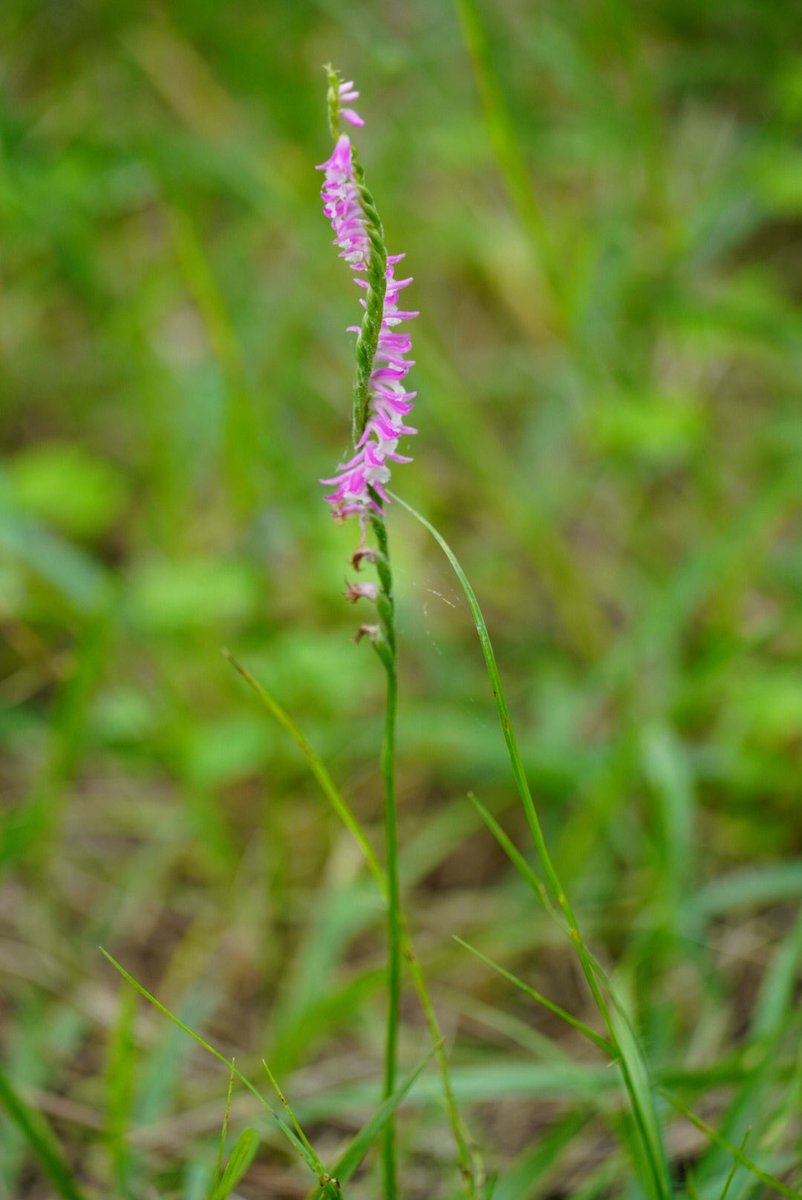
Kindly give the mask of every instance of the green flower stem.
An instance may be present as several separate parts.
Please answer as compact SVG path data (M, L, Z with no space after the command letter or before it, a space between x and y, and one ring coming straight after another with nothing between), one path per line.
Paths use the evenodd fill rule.
M324 69L327 76L328 89L327 94L327 113L330 132L333 140L337 141L340 134L340 116L339 85L341 81L340 73L327 63Z
M378 627L365 626L386 673L385 723L381 762L385 802L385 838L388 957L387 982L388 993L384 1072L384 1098L390 1097L395 1091L397 1072L400 1005L403 958L407 956L415 985L421 997L426 1021L433 1038L444 1081L446 1101L457 1144L460 1165L469 1198L476 1195L476 1180L481 1168L473 1161L459 1118L435 1014L419 966L413 957L401 909L398 858L397 807L395 789L395 755L398 689L393 587L386 528L379 497L371 488L371 524L377 547L375 561L380 586L375 597L379 623ZM358 194L365 244L360 241L360 268L365 267L366 292L363 316L355 348L356 366L353 392L352 435L355 448L360 446L371 415L373 392L371 381L381 334L387 288L387 251L382 223L372 195L366 185L364 171L354 149L350 146L351 179ZM383 1132L384 1200L397 1200L396 1146L394 1121L391 1115ZM336 141L340 130L340 75L331 66L327 66L329 127Z
M386 675L386 697L384 739L381 760L385 806L385 850L387 887L388 991L383 1090L384 1099L392 1094L396 1085L402 965L403 926L401 912L396 794L395 789L395 754L397 711L397 666L393 590L386 525L381 514L374 511L371 522L378 549L377 572L381 589L377 604L380 620L381 632L375 646L384 666ZM391 1118L385 1126L382 1142L385 1200L395 1200L397 1193L397 1175L395 1121Z
M386 862L388 885L388 997L383 1096L387 1098L394 1092L396 1083L398 1050L398 1035L402 966L397 821L395 790L395 732L397 708L397 676L394 660L392 667L387 667L387 688L384 744L382 754L382 768L385 798L385 824ZM394 1200L397 1193L396 1178L394 1120L387 1122L383 1137L385 1176L385 1193L388 1200Z
M381 326L386 288L387 254L383 226L372 195L365 183L364 171L352 146L352 159L354 180L360 195L360 202L365 217L367 233L371 246L367 274L368 287L365 311L356 345L356 370L354 390L352 431L354 444L358 443L364 431L369 415L370 393L370 382Z

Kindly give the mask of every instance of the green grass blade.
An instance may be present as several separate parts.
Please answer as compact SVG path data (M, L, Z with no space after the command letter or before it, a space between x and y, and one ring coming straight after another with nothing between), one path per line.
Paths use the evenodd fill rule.
M537 875L492 814L473 794L468 793L469 798L485 824L519 873L534 893L546 911L561 924L561 919L550 899L542 881Z
M523 981L517 976L484 954L459 936L454 936L454 940L486 965L533 999L540 1005L565 1022L600 1049L610 1058L616 1058L616 1048L606 1039L598 1034L585 1023Z
M565 902L565 896L550 857L528 782L522 758L512 724L492 644L484 617L473 589L452 549L439 532L428 520L395 494L391 493L393 499L409 512L433 537L444 553L456 575L468 603L485 662L515 782L536 847L555 898L562 906Z
M115 1191L123 1196L131 1192L132 1156L131 1146L126 1135L132 1124L134 1093L135 1054L134 1025L136 998L132 991L125 989L120 998L120 1011L110 1042L105 1074L108 1149L111 1161L111 1176Z
M392 1094L384 1100L364 1127L358 1133L336 1164L333 1174L341 1182L347 1181L354 1173L370 1147L381 1134L403 1100L436 1054L436 1048L433 1048L426 1057Z
M233 1096L234 1077L233 1064L229 1074L229 1078L226 1101L220 1135L217 1160L213 1183L213 1187L221 1181L223 1174L224 1155Z
M609 1029L620 1055L622 1076L629 1096L634 1120L640 1134L641 1147L658 1195L669 1197L673 1196L673 1187L663 1144L661 1127L655 1102L655 1088L651 1081L642 1051L629 1018L620 1003L614 997L609 1012L610 1018Z
M790 1200L800 1200L802 1192L787 1185L769 1172L762 1168L745 1154L743 1150L723 1136L673 1095L664 1089L660 1089L662 1095L669 1104L714 1144L728 1153L733 1160L774 1191Z
M384 872L368 839L349 806L342 796L325 766L299 727L274 697L228 651L223 650L224 656L258 697L276 721L290 736L302 752L309 768L333 810L358 844L369 870L383 894L387 895L387 884Z
M760 1144L768 1095L773 1087L772 1070L785 1033L795 1013L795 995L802 958L802 916L800 916L781 942L765 974L758 997L750 1033L754 1052L760 1057L733 1101L720 1127L722 1135L731 1143L742 1138L747 1130L756 1129L756 1142ZM703 1185L724 1171L725 1161L720 1149L712 1147L699 1165L698 1178ZM744 1183L740 1178L732 1190L734 1200L740 1200Z
M693 1171L688 1171L685 1181L685 1183L688 1200L700 1200L700 1193Z
M593 1108L609 1118L621 1113L620 1080L607 1062L593 1063L568 1057L544 1063L519 1055L512 1059L501 1055L454 1068L452 1076L456 1097L465 1104L482 1104L522 1097L576 1103ZM296 1105L300 1119L307 1125L320 1121L331 1121L348 1111L357 1114L375 1101L375 1081L361 1081L342 1085L319 1095L310 1095ZM409 1096L409 1106L431 1106L436 1090L435 1081L427 1075L414 1086Z
M259 1136L252 1128L246 1128L241 1133L233 1146L221 1178L212 1195L211 1200L226 1200L239 1182L243 1178L250 1166L255 1156L259 1146Z
M721 1194L720 1200L726 1200L739 1165L737 1160L733 1160ZM752 1130L748 1128L745 1132L740 1145L740 1149L742 1153L744 1152Z
M727 874L713 880L700 889L694 900L694 905L701 917L708 919L735 911L789 901L799 901L802 896L802 861L788 861L744 868Z
M20 1096L4 1072L0 1068L0 1103L27 1141L34 1156L62 1200L86 1200L85 1194L77 1184L56 1137L44 1116L28 1105Z
M131 986L145 999L215 1059L227 1068L246 1087L278 1125L282 1132L309 1167L319 1177L326 1173L325 1168L317 1156L310 1153L294 1132L274 1109L256 1087L235 1064L188 1026L145 988L116 960L102 947L98 948L108 961Z
M661 889L661 918L675 939L683 932L689 898L695 894L695 866L696 852L694 783L684 748L669 728L656 724L644 730L641 740L641 751L645 770L656 799L658 820L655 824L663 885Z
M315 1152L277 1080L263 1058L262 1064L272 1086L282 1106L288 1115L297 1136L313 1160L318 1161Z

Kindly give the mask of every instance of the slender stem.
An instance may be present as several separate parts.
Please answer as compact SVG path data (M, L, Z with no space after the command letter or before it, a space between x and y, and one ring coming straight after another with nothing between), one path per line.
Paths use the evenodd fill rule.
M382 767L385 797L385 829L388 890L388 999L383 1092L385 1099L393 1093L396 1081L398 1048L398 1033L402 962L401 952L400 893L398 866L398 845L395 788L395 730L397 707L397 680L394 652L392 667L387 667L387 689L384 745L382 755ZM396 1195L395 1138L394 1123L392 1119L385 1126L384 1138L385 1196L390 1200Z
M371 521L379 552L377 570L381 590L377 606L381 623L381 637L376 647L386 671L386 699L384 737L381 759L385 807L385 848L387 885L388 989L383 1091L385 1099L393 1093L396 1084L402 963L403 925L401 911L398 847L397 812L395 785L395 754L398 686L393 589L386 527L382 514L373 514ZM397 1176L395 1122L393 1118L387 1121L383 1135L383 1159L385 1200L395 1200L397 1193Z
M386 292L387 253L382 223L372 195L366 185L364 169L352 147L352 165L354 182L359 192L360 203L365 219L365 228L370 247L366 278L368 284L364 313L356 345L356 366L352 423L353 440L356 447L363 435L370 411L371 379L383 317L384 300Z

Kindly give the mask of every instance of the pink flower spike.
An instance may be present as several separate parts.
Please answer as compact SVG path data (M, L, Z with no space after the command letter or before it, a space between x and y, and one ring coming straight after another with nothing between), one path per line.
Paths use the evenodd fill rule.
M417 393L405 389L404 380L415 362L406 356L413 350L410 334L397 331L399 325L418 316L417 311L398 309L399 293L413 282L411 277L395 279L395 267L405 256L401 254L385 256L385 289L378 334L366 388L367 415L351 457L339 465L335 476L320 481L333 489L326 497L334 518L339 521L358 515L364 528L366 517L390 501L385 487L390 479L390 463L413 461L397 451L400 438L417 433L405 420ZM376 268L375 240L378 229L374 213L370 218L363 207L363 185L355 177L353 153L349 136L341 134L329 159L318 167L326 173L321 191L324 214L332 225L335 246L354 274L356 284L366 291L358 303L367 312L375 302L367 272ZM341 106L360 98L352 81L340 82L336 99ZM348 106L337 110L343 121L358 128L365 124L360 115ZM348 598L355 601L358 597L376 598L370 594L375 585L349 585ZM363 327L352 324L347 330L360 336Z

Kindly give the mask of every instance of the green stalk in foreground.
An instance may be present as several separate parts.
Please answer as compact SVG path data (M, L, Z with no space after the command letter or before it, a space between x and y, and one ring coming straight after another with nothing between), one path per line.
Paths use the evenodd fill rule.
M408 504L394 495L394 499L428 530L442 549L457 576L471 611L491 684L517 790L523 806L547 887L563 919L595 1003L602 1018L615 1051L625 1088L627 1092L651 1191L656 1200L672 1200L673 1187L654 1098L654 1090L640 1045L622 1006L612 993L609 981L584 940L573 908L560 880L549 851L528 782L489 634L478 600L452 549L434 526Z

